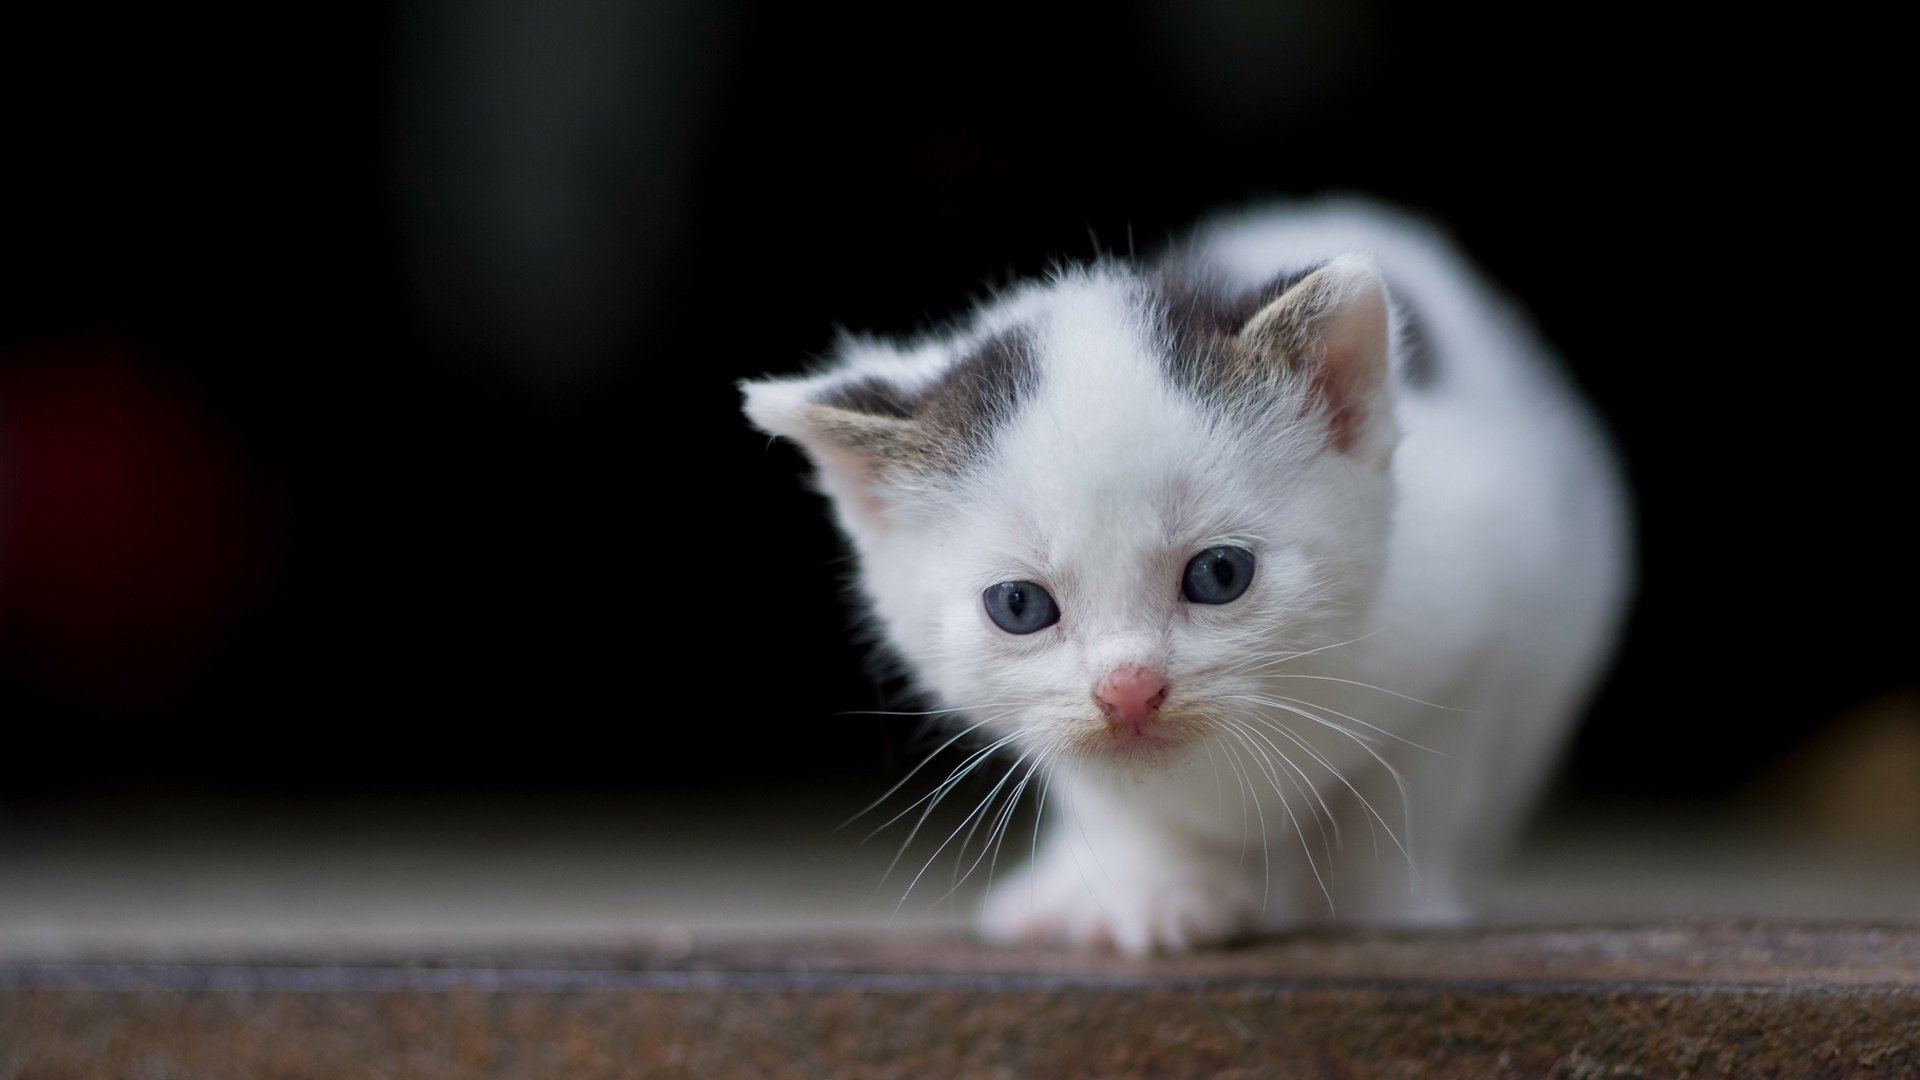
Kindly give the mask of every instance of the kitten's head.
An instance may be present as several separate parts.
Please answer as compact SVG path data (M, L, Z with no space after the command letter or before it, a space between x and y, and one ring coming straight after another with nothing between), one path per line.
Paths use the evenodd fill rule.
M1144 762L1195 749L1252 709L1264 664L1350 638L1382 572L1391 498L1388 464L1396 438L1387 377L1391 319L1384 285L1365 258L1343 257L1255 290L1231 290L1194 273L1135 274L1116 266L1077 271L1020 291L982 311L961 333L900 348L863 341L842 344L836 366L816 376L745 384L747 414L759 428L802 445L859 556L860 584L885 635L923 686L994 733L1108 762Z

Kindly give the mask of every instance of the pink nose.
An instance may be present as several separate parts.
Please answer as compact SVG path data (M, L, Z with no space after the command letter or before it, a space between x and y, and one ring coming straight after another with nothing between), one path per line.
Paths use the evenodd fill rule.
M1129 729L1138 734L1157 711L1167 695L1168 683L1163 671L1141 665L1124 665L1115 669L1097 684L1093 692L1094 700L1113 726L1124 730Z

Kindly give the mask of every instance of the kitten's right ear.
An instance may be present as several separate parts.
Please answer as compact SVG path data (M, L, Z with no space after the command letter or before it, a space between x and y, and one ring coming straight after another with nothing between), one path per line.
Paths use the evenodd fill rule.
M1278 367L1289 367L1304 373L1311 384L1336 448L1386 466L1398 437L1389 401L1388 358L1391 316L1385 281L1367 256L1343 254L1296 282L1255 314L1241 329L1238 340L1250 351Z
M916 429L906 397L899 389L878 376L853 377L839 371L816 376L740 382L745 415L761 431L796 442L814 463L821 488L833 499L850 531L858 535L881 528L885 501L884 483L891 469L910 454Z

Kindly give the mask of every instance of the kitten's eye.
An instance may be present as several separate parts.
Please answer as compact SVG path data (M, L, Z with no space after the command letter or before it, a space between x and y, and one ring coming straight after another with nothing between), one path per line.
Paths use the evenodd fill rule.
M1027 581L1009 581L990 586L983 595L986 611L995 624L1009 633L1021 635L1033 633L1057 622L1061 614L1053 598L1041 585Z
M1208 549L1191 559L1185 570L1182 591L1186 599L1195 603L1219 605L1233 601L1245 592L1253 576L1255 557L1251 552L1237 547L1221 546Z

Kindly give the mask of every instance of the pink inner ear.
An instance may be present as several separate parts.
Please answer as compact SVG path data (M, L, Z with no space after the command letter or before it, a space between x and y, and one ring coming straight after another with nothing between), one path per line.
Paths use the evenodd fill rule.
M873 486L870 484L861 488L857 497L861 510L868 518L877 523L882 519L886 506L885 501Z
M1371 390L1370 380L1354 378L1356 371L1366 369L1365 361L1335 356L1335 348L1329 343L1323 363L1316 367L1311 381L1314 394L1324 411L1333 445L1341 453L1351 453L1358 444L1365 417L1365 400Z
M1369 287L1344 302L1339 308L1328 314L1319 339L1321 354L1311 377L1313 391L1325 412L1333 444L1341 453L1351 453L1359 444L1369 418L1368 414L1386 376L1388 337L1387 311L1384 294L1376 287Z
M822 487L852 516L869 528L880 528L887 503L880 488L874 455L868 452L845 449L828 442L811 441L806 445L819 470Z

